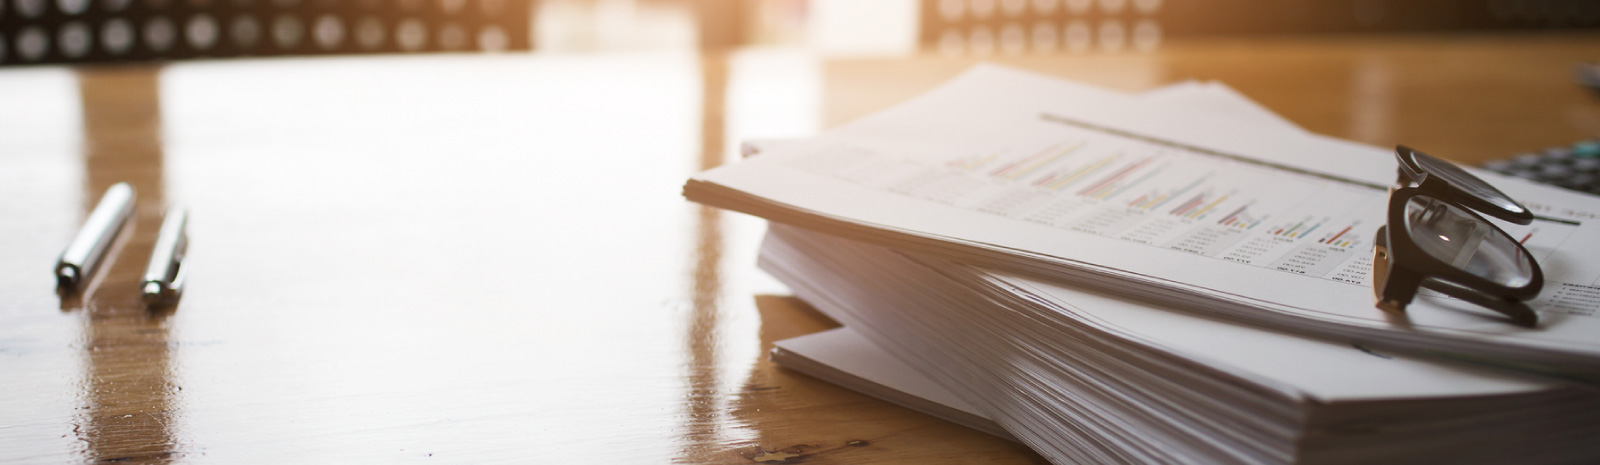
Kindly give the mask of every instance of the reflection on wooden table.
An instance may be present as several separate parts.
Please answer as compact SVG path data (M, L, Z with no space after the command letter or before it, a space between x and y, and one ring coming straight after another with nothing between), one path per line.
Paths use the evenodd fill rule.
M820 59L798 53L753 51L730 54L365 58L223 63L83 70L34 69L1 73L0 120L0 337L0 457L7 461L331 461L811 463L1028 463L1040 460L1025 448L785 371L764 360L773 341L833 326L753 268L760 222L687 204L676 193L688 174L729 160L729 143L750 137L803 135L911 97L976 62L969 58ZM1191 78L1222 80L1313 131L1384 145L1403 142L1471 162L1600 134L1600 104L1569 81L1569 66L1600 48L1596 37L1558 37L1330 39L1253 43L1220 41L1170 46L1150 54L1021 56L999 62L1130 90ZM139 204L135 221L82 295L57 297L49 268L101 192L119 180L135 185ZM175 310L151 313L141 305L137 286L165 205L186 204L191 212L188 294Z

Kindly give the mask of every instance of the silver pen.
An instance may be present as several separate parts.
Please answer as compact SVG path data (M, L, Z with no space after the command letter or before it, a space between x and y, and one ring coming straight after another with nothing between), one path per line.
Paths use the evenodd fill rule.
M117 183L108 188L98 204L85 221L77 235L61 255L55 268L58 288L65 290L74 290L90 277L103 258L118 233L131 217L134 207L134 190L126 183Z
M187 214L185 209L173 207L168 210L151 253L151 257L142 281L142 299L149 307L173 302L181 297L186 274L183 264L188 242L186 231Z

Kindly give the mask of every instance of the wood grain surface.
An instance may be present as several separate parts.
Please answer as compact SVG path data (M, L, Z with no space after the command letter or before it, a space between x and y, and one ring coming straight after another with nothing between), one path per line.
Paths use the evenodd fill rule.
M74 70L43 68L0 72L0 302L0 463L102 462L777 463L1037 463L1026 448L786 371L765 360L773 341L834 326L753 267L761 222L688 204L677 193L687 176L730 159L733 140L800 135L871 112L926 90L978 60L935 56L838 59L770 52L410 57L248 61ZM1002 57L993 61L1133 91L1185 79L1219 79L1313 131L1383 145L1401 142L1469 163L1600 135L1600 102L1570 79L1572 63L1599 58L1600 37L1500 36L1495 37L1394 37L1186 43L1145 54ZM101 192L120 180L137 188L138 214L83 293L57 295L49 270ZM140 305L137 286L165 206L190 208L189 291L176 308L152 312Z

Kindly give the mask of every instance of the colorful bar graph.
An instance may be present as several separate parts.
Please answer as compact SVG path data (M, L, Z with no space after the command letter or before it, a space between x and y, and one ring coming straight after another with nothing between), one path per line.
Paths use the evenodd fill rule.
M1203 207L1183 216L1191 219L1204 218L1204 214L1206 213L1221 203L1229 198L1229 195L1225 195L1216 199Z
M1107 189L1119 180L1129 175L1153 160L1150 158L1145 158L1126 167L1118 171L1094 184L1079 191L1077 194L1081 196L1096 197L1103 189Z
M1255 219L1245 211L1253 204L1247 204L1240 207L1216 222L1224 226L1242 229L1252 229L1262 221L1262 219Z
M1354 226L1348 226L1336 234L1332 237L1325 241L1330 242L1336 241L1351 229Z
M1248 208L1250 204L1246 204L1231 212L1218 221L1219 224L1226 223L1234 220Z
M1192 209L1197 207L1204 202L1206 193L1197 194L1197 195L1170 211L1169 214L1178 216L1182 216Z
M1139 208L1155 209L1160 207L1173 199L1181 196L1192 190L1200 185L1204 182L1209 179L1209 175L1197 179L1188 185L1169 194L1165 194L1149 200L1145 205L1140 205Z
M1341 247L1349 247L1357 241L1351 238L1346 238L1346 234L1350 232L1355 226L1359 225L1359 221L1344 228L1330 236L1319 240L1319 243Z
M1044 187L1053 190L1060 190L1069 186L1091 174L1095 173L1109 165L1117 157L1113 156L1108 156L1082 167L1069 171L1054 173L1039 180L1034 185Z
M1013 162L992 172L991 176L1014 180L1028 175L1064 157L1082 145L1078 144L1067 146L1063 144L1056 144L1030 156Z
M1139 178L1125 184L1120 185L1113 191L1103 193L1097 198L1105 199L1119 196L1125 192L1134 188L1164 171L1166 167L1163 167L1151 170Z
M1271 234L1282 237L1291 238L1305 237L1317 230L1329 219L1325 218L1319 221L1313 222L1313 218L1308 217L1295 223L1291 226L1285 226L1271 232Z
M966 172L971 172L996 159L1005 151L999 150L986 155L977 156L954 160L946 164L948 167L960 170Z

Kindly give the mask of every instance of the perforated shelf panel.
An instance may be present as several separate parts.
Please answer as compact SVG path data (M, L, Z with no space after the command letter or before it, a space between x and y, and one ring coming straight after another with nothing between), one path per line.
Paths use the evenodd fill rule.
M0 0L0 66L194 59L259 56L527 50L530 46L531 0Z

